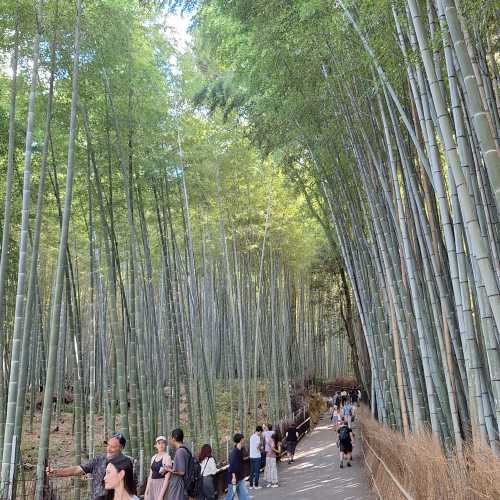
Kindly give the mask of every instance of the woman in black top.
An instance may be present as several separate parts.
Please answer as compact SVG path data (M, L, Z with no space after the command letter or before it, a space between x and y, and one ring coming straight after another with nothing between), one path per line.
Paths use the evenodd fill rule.
M287 445L286 447L287 451L288 463L289 464L294 462L294 455L298 439L298 434L295 426L291 425L288 429L286 433L286 437L285 437Z
M152 457L149 475L144 500L164 500L168 486L170 475L166 469L172 465L172 461L166 450L167 446L167 442L165 436L159 436L156 440L155 446L158 452Z

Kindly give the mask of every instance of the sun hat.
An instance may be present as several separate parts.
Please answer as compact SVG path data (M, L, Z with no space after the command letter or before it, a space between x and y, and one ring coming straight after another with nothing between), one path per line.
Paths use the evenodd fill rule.
M155 443L159 442L157 441L162 441L167 442L167 438L165 436L161 435L159 436L155 439Z

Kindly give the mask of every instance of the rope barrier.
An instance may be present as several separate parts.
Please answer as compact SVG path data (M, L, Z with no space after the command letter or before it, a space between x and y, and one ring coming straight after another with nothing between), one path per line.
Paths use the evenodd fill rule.
M362 451L365 464L373 480L373 485L376 490L379 499L383 499L380 491L376 483L374 473L367 460L365 452L363 446L361 446L361 451ZM361 433L361 437L364 441L362 434Z
M409 494L404 488L385 463L378 455L361 433L361 438L366 445L379 462L384 468L387 473L400 492L406 500L414 500L414 497ZM363 454L365 458L365 463L370 471L371 475L372 475L375 488L376 488L380 498L381 498L380 491L377 486L375 480L375 476L372 470L369 466L366 460L366 456L363 449Z

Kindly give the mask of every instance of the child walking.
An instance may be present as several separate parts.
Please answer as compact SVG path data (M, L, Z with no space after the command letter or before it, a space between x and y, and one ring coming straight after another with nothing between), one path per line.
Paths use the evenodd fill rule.
M334 406L331 418L331 421L334 428L336 428L339 422L340 418L340 413L337 406Z

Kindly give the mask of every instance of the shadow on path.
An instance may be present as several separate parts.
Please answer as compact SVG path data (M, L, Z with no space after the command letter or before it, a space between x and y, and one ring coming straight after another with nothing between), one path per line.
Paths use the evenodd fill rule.
M299 443L293 464L288 465L286 461L281 463L278 471L280 488L264 488L260 490L249 490L251 497L255 499L284 499L317 500L333 499L346 500L371 500L377 498L370 489L358 442L355 438L352 468L339 469L339 453L335 443L337 438L336 433L329 424L329 417L326 413L312 432ZM358 426L354 426L354 434Z

